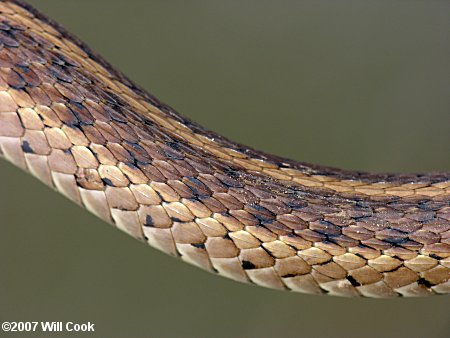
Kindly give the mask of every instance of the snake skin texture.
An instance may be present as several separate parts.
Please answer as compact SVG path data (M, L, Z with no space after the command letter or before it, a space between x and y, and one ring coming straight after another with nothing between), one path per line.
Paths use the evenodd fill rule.
M438 173L419 175L371 174L316 166L272 156L235 143L204 129L183 117L137 86L60 26L19 0L0 1L0 155L114 226L143 242L204 269L235 280L272 288L317 294L376 297L421 296L450 293L450 173Z

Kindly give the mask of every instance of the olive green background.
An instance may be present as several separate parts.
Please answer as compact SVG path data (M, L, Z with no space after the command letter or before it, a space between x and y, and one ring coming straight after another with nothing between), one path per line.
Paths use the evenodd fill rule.
M253 147L304 161L355 169L382 171L450 170L450 3L446 1L362 1L229 1L35 0L30 2L67 27L129 76L162 100L208 128ZM26 174L0 161L0 321L94 321L96 332L91 337L450 337L450 298L378 300L320 297L275 291L241 284L211 275L140 244L75 206ZM10 337L35 336L16 333Z

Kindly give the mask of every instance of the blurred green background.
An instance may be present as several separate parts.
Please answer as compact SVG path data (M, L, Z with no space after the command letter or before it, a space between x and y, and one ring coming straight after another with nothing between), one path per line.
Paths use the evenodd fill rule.
M235 1L29 0L37 7L67 27L124 72L163 101L205 126L238 141L266 151L305 161L353 169L409 172L450 169L450 3L446 1L416 1L410 0L356 1ZM90 321L95 323L96 332L85 336L109 337L450 337L450 298L381 300L320 297L274 291L240 284L208 274L138 243L83 211L27 175L3 161L0 165L0 321Z

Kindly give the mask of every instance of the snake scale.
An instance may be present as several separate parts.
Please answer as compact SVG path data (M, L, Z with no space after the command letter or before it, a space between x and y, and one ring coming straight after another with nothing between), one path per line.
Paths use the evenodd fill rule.
M211 272L237 280L271 288L318 294L375 297L422 296L450 293L450 173L433 173L420 175L374 174L341 170L302 163L266 154L233 142L203 128L183 117L136 85L62 27L20 0L2 0L0 4L0 155L109 223L141 241Z

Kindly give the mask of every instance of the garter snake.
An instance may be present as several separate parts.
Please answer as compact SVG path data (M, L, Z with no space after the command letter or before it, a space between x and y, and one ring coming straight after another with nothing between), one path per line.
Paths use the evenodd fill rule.
M251 149L206 130L179 114L135 84L66 30L22 1L6 0L0 3L0 153L5 159L26 170L48 185L109 223L143 242L207 270L236 280L273 288L319 294L375 297L422 296L450 293L450 173L432 173L419 175L377 174L342 170L293 161Z

